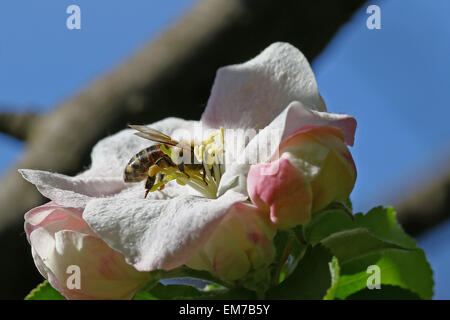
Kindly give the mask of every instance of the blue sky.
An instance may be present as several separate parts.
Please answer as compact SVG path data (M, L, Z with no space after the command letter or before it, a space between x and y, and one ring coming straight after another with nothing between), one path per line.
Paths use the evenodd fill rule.
M450 22L448 16L450 1L445 0L369 1L381 7L381 30L366 29L365 5L338 34L313 64L320 90L330 111L351 114L358 120L356 143L352 150L358 170L358 178L353 195L355 209L365 211L377 204L395 204L397 199L441 173L440 169L450 154L449 142L450 128L448 124L450 93ZM192 4L193 0L162 1L52 0L40 1L11 0L0 3L0 110L30 110L42 112L49 111L60 102L76 93L96 78L131 55L150 38L155 36ZM444 272L450 268L450 222L420 238L419 242L425 249L434 269L437 282L436 298L450 298L450 277ZM0 134L0 174L20 156L24 147L22 143ZM82 17L82 30L66 29L66 8L71 4L80 5Z
M0 2L0 111L8 110L21 111L29 110L43 112L50 110L60 102L73 95L99 76L131 55L150 38L154 37L173 21L192 4L192 0L163 1L151 0L133 0L131 5L128 1L86 0L49 0L41 1L9 0ZM0 134L0 174L20 157L24 144ZM72 4L77 4L81 9L81 30L68 30L66 26L67 7Z
M450 126L448 125L450 89L450 22L448 18L450 2L445 0L425 1L421 0L405 1L392 0L375 2L381 7L382 30L370 30L366 28L367 15L364 7L338 35L323 54L313 64L321 92L330 111L348 113L354 116L358 122L355 147L353 151L358 170L358 180L353 197L356 208L366 210L381 202L394 204L399 195L403 195L416 183L427 180L426 174L434 174L432 167L439 167L439 160L449 153Z
M450 0L412 0L408 1L390 0L367 2L379 5L381 10L381 30L370 30L366 28L367 15L364 6L338 34L323 53L313 64L320 90L330 111L351 114L357 119L358 125L353 153L358 171L358 178L352 197L355 209L366 211L377 204L394 205L398 199L445 172L450 156L450 128L448 121L450 114L449 104L450 98L450 21L447 16L450 11ZM450 220L417 239L419 244L425 251L434 271L436 299L450 299Z

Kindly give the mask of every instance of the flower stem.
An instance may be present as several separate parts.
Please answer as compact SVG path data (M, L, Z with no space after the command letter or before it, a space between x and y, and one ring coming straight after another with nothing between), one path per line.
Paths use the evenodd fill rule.
M278 264L273 277L272 280L272 285L278 285L282 269L288 258L291 251L291 247L294 238L292 234L287 241L283 251L283 254Z

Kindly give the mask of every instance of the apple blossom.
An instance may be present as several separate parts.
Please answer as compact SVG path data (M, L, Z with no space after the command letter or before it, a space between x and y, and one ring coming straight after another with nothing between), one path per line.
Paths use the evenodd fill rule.
M117 256L117 270L122 270L121 257L135 269L116 274L118 283L122 281L126 287L141 275L137 271L171 270L184 265L194 269L208 271L218 278L230 283L244 279L248 275L268 268L273 261L275 251L273 241L277 228L307 222L312 211L319 209L331 201L340 200L348 195L353 177L348 164L349 155L342 143L352 144L356 123L350 116L327 113L309 64L299 50L286 43L274 43L254 59L242 64L225 67L218 70L209 101L200 121L191 121L175 118L164 119L149 126L179 140L195 141L195 156L204 163L207 184L197 177L188 178L173 168L165 169L164 191L153 188L145 200L143 183L125 184L122 180L123 171L130 157L153 143L133 135L133 130L126 129L99 141L92 151L90 169L74 177L34 170L21 170L23 177L34 184L42 194L63 208L73 208L90 233L79 237L95 237L96 241L103 241ZM41 246L46 248L70 246L72 238L55 235L77 232L64 222L53 225L50 236L32 228L29 232L33 252L38 252ZM61 265L72 258L58 249L58 254L47 255L47 265ZM251 137L236 144L232 130L253 131ZM335 183L343 169L349 177L343 190ZM109 285L89 277L91 284L85 284L105 291ZM274 166L272 174L262 178L257 176L263 166ZM88 250L79 250L79 258L87 263L87 258L96 263L96 257L91 257ZM51 280L54 272L51 268L42 273ZM222 162L214 157L222 152L226 159ZM43 256L34 254L39 267ZM54 281L50 281L59 290L64 290ZM214 156L203 158L205 152ZM279 150L282 157L276 161Z
M271 263L275 253L275 249L272 242L275 233L275 229L270 227L265 220L264 215L258 208L250 204L239 202L231 206L226 216L206 244L186 265L192 268L199 270L206 270L226 281L232 281L242 279L249 271L258 269L267 266Z
M250 198L257 206L270 211L270 220L276 226L284 229L307 223L310 219L312 214L322 209L332 202L344 202L349 196L353 188L356 178L356 168L350 153L345 145L342 131L336 128L327 126L313 126L301 128L282 141L279 148L281 157L270 162L251 166L248 176L248 190ZM276 174L270 175L264 174L263 170L267 171L272 166L278 167Z
M74 208L60 206L52 201L25 213L25 229L32 248L32 254L36 265L41 274L64 296L69 299L127 299L132 297L139 287L149 281L150 277L148 273L139 272L125 262L124 256L113 250L93 232L82 218L82 212ZM79 282L76 287L70 286L70 266L77 266L79 273Z

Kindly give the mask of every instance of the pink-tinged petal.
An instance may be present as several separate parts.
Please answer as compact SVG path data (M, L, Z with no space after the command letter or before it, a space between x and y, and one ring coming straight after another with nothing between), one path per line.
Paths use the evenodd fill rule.
M280 146L280 152L284 158L288 158L293 165L300 171L307 176L311 184L314 199L312 210L313 213L325 207L333 201L343 201L347 199L353 189L356 178L356 168L351 155L343 140L344 139L342 131L336 127L306 127L299 130L283 141Z
M213 234L198 253L185 264L194 269L208 271L225 281L232 281L244 278L248 272L268 267L273 260L275 253L275 248L272 240L275 235L275 229L269 226L265 218L265 214L256 207L245 203L240 202L233 205L229 210L227 214L217 227Z
M48 232L53 233L57 232L61 230L66 230L79 231L86 234L91 233L87 224L82 220L74 219L67 216L63 211L59 210L53 212L43 223L38 225L34 225L26 223L25 225L25 229L27 236L28 241L29 241L31 234L36 230L43 228L47 230Z
M246 178L251 164L266 162L278 156L279 146L282 141L303 128L308 127L320 127L324 126L333 127L341 130L346 144L353 145L356 123L355 119L350 116L342 114L335 114L311 110L299 102L292 102L287 108L266 127L257 134L247 145L244 150L233 154L239 154L236 158L227 159L227 165L225 173L222 177L219 188L219 194L223 194L226 190L233 189L240 192L245 192L247 183ZM233 138L229 141L225 141L226 150L230 149L233 150L237 148L233 143Z
M312 110L309 109L297 102L293 102L287 109L286 114L279 119L284 122L283 129L283 135L281 140L284 140L297 131L305 127L322 127L324 126L337 128L342 131L345 143L352 146L354 142L354 136L357 124L354 118L345 114L337 114Z
M32 209L25 214L25 223L24 227L26 232L28 241L30 241L30 236L33 231L40 228L45 228L50 232L56 232L60 230L84 231L90 233L87 223L82 218L82 212L76 209L63 207L53 202L50 202L46 204Z
M247 198L241 194L231 191L217 199L209 199L186 195L166 200L154 200L114 198L110 200L99 199L89 202L83 214L83 218L87 221L90 227L112 248L123 254L126 258L128 263L132 264L137 270L148 271L159 269L169 270L185 263L200 249L209 238L232 205Z
M50 233L43 227L32 232L30 239L33 250L33 256L39 270L62 295L69 299L130 299L138 288L150 279L148 274L138 272L132 267L126 263L124 257L107 246L102 240L97 237L67 230L59 231L54 234ZM69 266L78 266L80 273L80 288L73 287L69 278L71 274Z
M307 108L323 111L327 110L318 91L314 75L307 60L298 49L287 43L274 43L267 48L259 55L246 63L224 67L218 70L207 106L202 116L201 121L211 127L238 128L244 129L248 128L261 129L265 127L293 101L301 101Z
M253 203L261 210L265 210L270 213L270 221L275 227L283 229L291 228L297 225L305 223L309 221L311 217L311 210L313 198L311 187L307 178L286 159L283 158L272 162L252 166L248 174L248 181L247 185L249 195Z
M49 217L55 210L59 210L62 212L58 216L64 214L64 218L69 215L75 218L82 219L82 212L78 210L71 208L64 208L54 202L49 202L41 206L32 209L25 214L25 222L34 226L45 225L46 221ZM51 221L53 221L57 218L53 217L50 217Z
M311 126L307 127L303 127L298 130L292 134L281 143L279 148L281 153L289 150L289 146L294 145L294 148L299 143L298 139L303 139L302 136L311 137L316 141L322 144L322 145L335 152L341 157L347 160L348 164L352 167L356 175L356 167L353 159L351 154L346 146L343 142L345 142L345 138L344 134L341 129L336 127L324 126L321 127L317 126Z

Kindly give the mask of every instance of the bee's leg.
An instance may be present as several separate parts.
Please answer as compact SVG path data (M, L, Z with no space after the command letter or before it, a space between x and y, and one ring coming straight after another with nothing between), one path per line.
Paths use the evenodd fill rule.
M168 167L175 166L176 165L181 172L185 174L187 178L190 178L190 176L185 172L183 163L181 163L177 165L166 155L160 158L156 161L156 165L157 165L162 168L166 168Z
M151 177L149 176L146 181L145 186L146 192L144 197L145 199L148 195L148 194L153 186L155 182L155 177Z
M181 163L178 165L177 166L180 172L184 173L188 179L189 177L190 179L189 173L188 175L185 171L184 165L185 164Z
M157 175L157 182L163 181L165 176L163 175L165 174L159 173ZM166 184L162 184L158 189L160 191L162 191L164 189L165 185Z
M167 157L169 156L163 156L159 158L155 163L155 164L161 168L166 168L170 166L170 161L169 163L170 157L168 161Z

